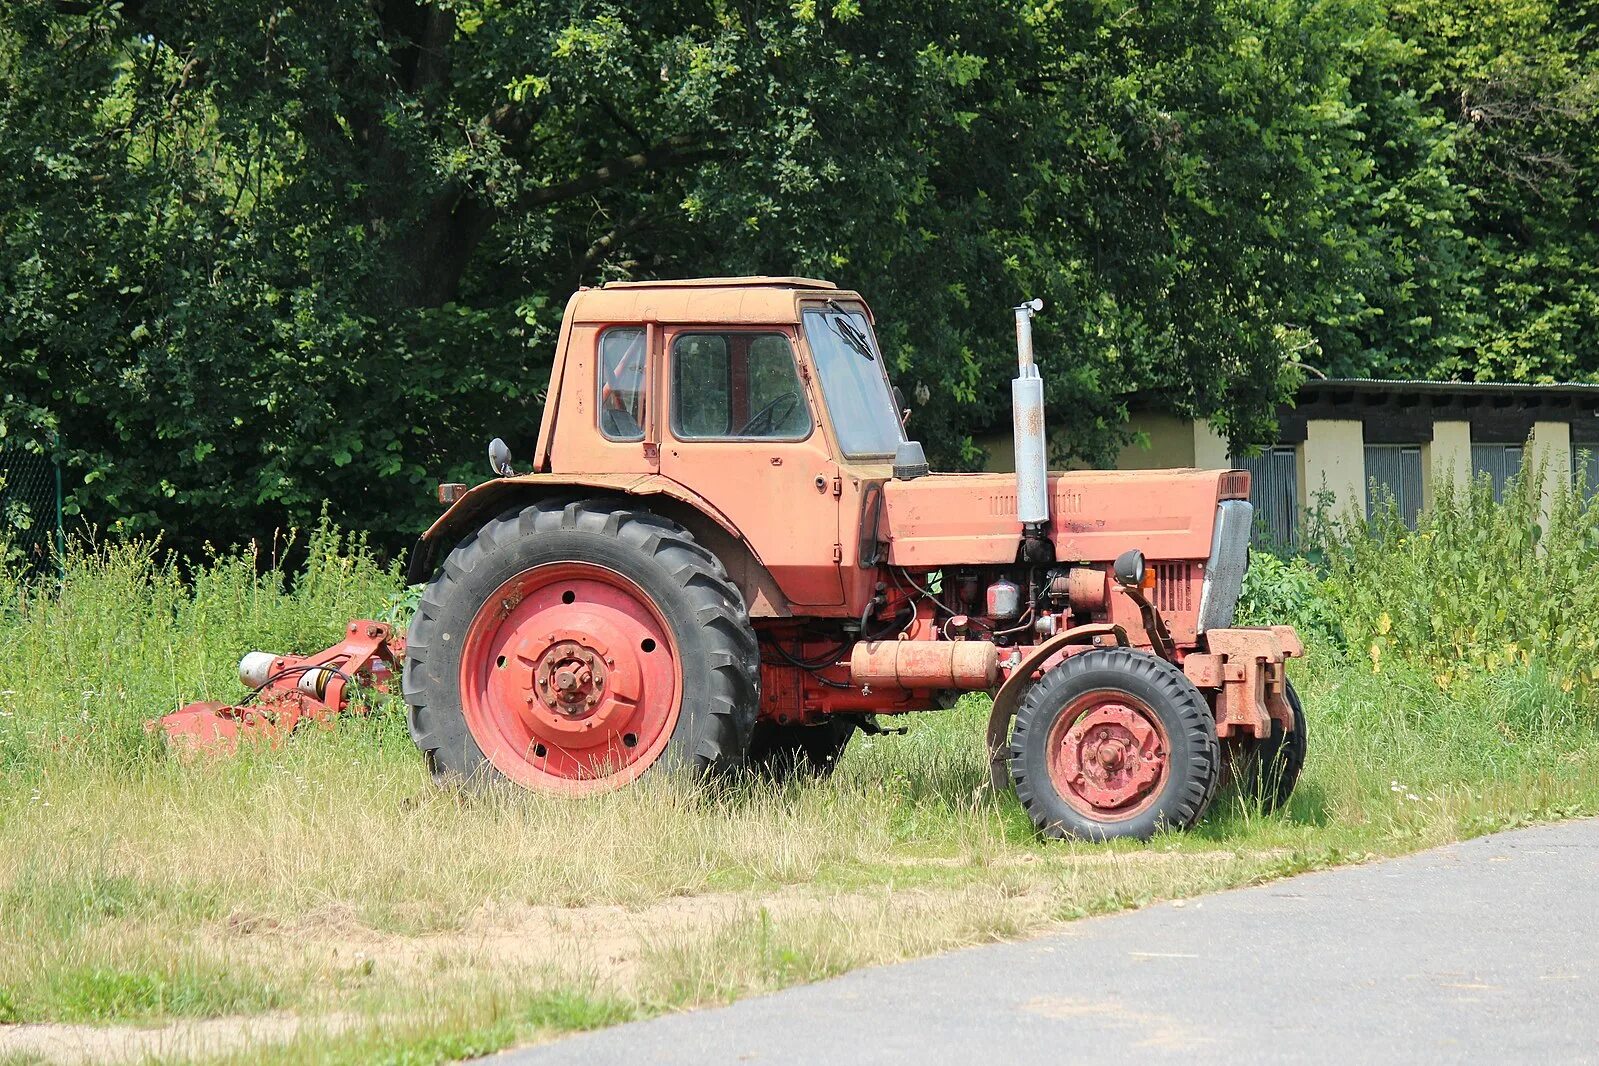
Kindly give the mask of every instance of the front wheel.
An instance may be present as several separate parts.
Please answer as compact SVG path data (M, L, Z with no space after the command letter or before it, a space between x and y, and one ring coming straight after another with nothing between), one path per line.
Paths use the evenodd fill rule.
M1124 648L1106 648L1074 654L1030 686L1018 709L1009 747L1009 764L1017 795L1038 829L1047 836L1101 841L1123 837L1146 840L1161 828L1188 828L1200 819L1214 796L1219 774L1219 752L1213 716L1202 695L1178 668L1151 654Z

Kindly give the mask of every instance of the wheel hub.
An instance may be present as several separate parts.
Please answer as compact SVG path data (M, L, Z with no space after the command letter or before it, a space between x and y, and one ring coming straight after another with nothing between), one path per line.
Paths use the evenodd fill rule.
M1063 713L1050 746L1050 770L1058 790L1067 801L1091 814L1120 813L1148 797L1165 776L1168 754L1161 732L1141 708L1112 696L1091 701L1075 715Z
M502 774L538 790L565 792L599 791L629 781L659 757L675 727L681 696L681 677L671 634L646 594L627 578L593 564L570 562L538 566L510 580L484 606L467 637L462 666L462 709L475 740Z
M605 662L601 653L576 641L564 640L552 645L539 659L534 672L533 685L535 696L547 706L569 717L577 717L591 712L605 694L607 674Z

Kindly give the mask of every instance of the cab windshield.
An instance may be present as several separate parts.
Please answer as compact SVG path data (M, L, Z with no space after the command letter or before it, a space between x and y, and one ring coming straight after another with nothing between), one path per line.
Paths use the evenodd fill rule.
M803 315L805 335L821 380L823 392L844 456L853 459L892 457L898 444L905 440L877 341L863 312L832 304L825 309L807 309Z

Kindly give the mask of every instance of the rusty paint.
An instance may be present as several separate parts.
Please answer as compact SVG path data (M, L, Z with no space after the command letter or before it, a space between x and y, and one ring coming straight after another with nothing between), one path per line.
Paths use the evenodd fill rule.
M191 703L168 715L144 723L147 733L161 732L183 757L231 755L243 744L257 743L276 747L307 719L329 728L340 713L365 714L370 708L348 700L347 686L352 678L383 692L398 673L405 643L386 624L357 619L346 626L346 639L314 656L282 656L273 661L273 674L252 701L231 705L210 701ZM312 693L305 691L301 683L307 676L316 678Z
M1219 655L1200 653L1191 653L1184 658L1182 665L1185 676L1199 689L1220 688L1223 683L1223 658Z
M1107 570L1091 567L1076 567L1069 571L1067 578L1067 597L1073 613L1088 614L1103 611L1107 602L1109 576Z
M991 641L896 640L892 641L863 641L855 645L850 660L850 680L857 685L889 685L905 688L987 690L997 682L999 674L998 650Z
M1282 723L1285 731L1293 729L1293 715L1285 693L1285 659L1303 656L1303 647L1291 626L1213 630L1204 635L1209 652L1223 660L1223 677L1220 692L1214 703L1218 737L1226 737L1242 732L1259 739L1270 736L1272 720Z
M1073 500L1073 506L1053 508L1049 534L1056 543L1057 558L1089 562L1111 562L1131 545L1140 547L1152 561L1208 559L1217 503L1215 471L1172 470L1168 471L1072 471L1049 475L1052 501ZM884 485L886 525L891 535L890 561L896 565L929 569L947 565L1009 564L1014 561L1018 534L1013 511L1000 513L997 498L1014 499L1014 475L1002 473L950 474L938 473L908 481L892 480Z
M1096 623L1067 630L1029 649L1016 649L1014 661L1001 662L1007 677L995 695L986 733L990 762L990 781L996 790L1002 790L1008 778L1004 755L1011 720L1026 688L1038 674L1056 658L1072 651L1105 646L1127 646L1127 633L1121 626L1105 623Z
M1148 705L1125 693L1105 690L1085 694L1063 710L1051 727L1046 746L1050 779L1060 797L1085 816L1097 821L1120 820L1135 816L1153 803L1167 774L1170 743L1159 717Z
M1221 473L1218 485L1218 499L1248 499L1250 495L1251 481L1251 473L1246 470L1228 470Z

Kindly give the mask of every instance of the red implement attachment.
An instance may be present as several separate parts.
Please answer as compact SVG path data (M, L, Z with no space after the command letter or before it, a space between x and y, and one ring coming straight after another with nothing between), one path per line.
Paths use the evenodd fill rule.
M240 663L240 679L252 691L241 704L228 705L213 701L192 703L145 725L148 732L162 731L172 745L183 754L229 755L247 741L276 746L306 718L328 728L340 713L367 714L368 706L350 701L352 681L384 692L399 669L404 639L394 636L390 625L364 620L348 622L344 641L312 656L275 655L252 651Z

